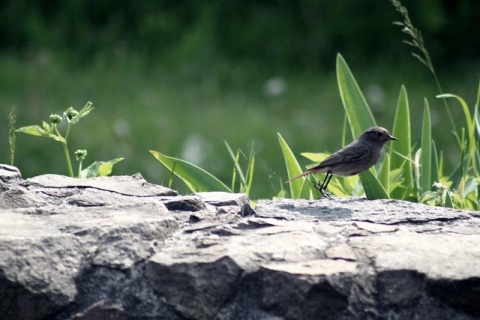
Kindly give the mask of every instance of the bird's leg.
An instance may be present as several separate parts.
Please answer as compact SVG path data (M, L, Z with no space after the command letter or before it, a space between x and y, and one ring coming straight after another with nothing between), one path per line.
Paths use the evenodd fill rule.
M332 177L332 174L328 172L327 173L324 180L321 185L316 179L313 184L315 188L319 191L321 195L330 200L332 199L330 195L326 190L326 188L328 185Z
M322 193L327 199L332 200L331 196L327 191L327 187L332 177L332 175L331 173L327 173L326 177L322 185L322 189L323 191Z
M327 174L323 183L322 184L321 189L322 187L323 191L326 191L328 185L333 175L329 172L327 172Z
M321 193L322 193L322 184L324 183L320 184L318 180L314 177L313 179L315 179L312 182L313 186Z

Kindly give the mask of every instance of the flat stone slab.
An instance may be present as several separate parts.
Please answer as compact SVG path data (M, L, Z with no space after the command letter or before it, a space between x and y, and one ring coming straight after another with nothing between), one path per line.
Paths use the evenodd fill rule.
M217 319L352 319L480 319L479 288L480 282L480 221L478 212L454 210L395 200L369 200L357 198L312 201L284 199L276 200L260 200L254 210L245 195L214 192L182 196L172 190L146 182L140 175L89 179L76 179L55 175L46 175L24 180L16 168L0 164L0 319Z

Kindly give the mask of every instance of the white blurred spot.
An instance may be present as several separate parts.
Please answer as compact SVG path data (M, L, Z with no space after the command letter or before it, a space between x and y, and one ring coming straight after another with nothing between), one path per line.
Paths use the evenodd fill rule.
M122 138L127 136L130 132L129 123L124 119L117 119L114 123L114 131L116 136Z
M366 98L373 112L374 111L380 112L385 109L385 96L383 91L380 86L379 86L375 84L371 84L366 88L365 93Z
M187 137L183 144L183 147L181 153L181 157L182 159L197 165L201 165L204 161L207 155L210 152L212 148L208 141L201 136L197 134L192 134Z
M266 81L265 85L264 86L264 94L270 97L277 97L283 94L286 89L286 84L284 80L280 77L273 77Z

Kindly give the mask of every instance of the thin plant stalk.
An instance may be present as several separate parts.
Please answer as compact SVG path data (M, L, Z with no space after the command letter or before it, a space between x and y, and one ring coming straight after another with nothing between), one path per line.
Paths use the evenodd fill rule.
M15 147L16 139L15 130L16 118L15 111L15 107L13 107L10 112L9 115L9 135L8 142L9 140L10 158L10 163L13 167L14 161Z
M67 142L67 138L65 137L60 143L62 144L62 148L66 159L68 169L70 177L74 177L74 174L68 149ZM62 137L62 136L57 127L58 126L55 126L55 130L56 134L60 137ZM70 123L68 126L68 129L70 128ZM67 131L68 134L68 130Z
M390 0L395 8L403 17L405 21L398 21L393 23L400 26L401 26L404 33L411 37L411 40L404 40L403 42L419 50L420 54L412 51L412 55L416 58L423 64L427 67L432 74L440 94L444 94L442 87L436 73L429 53L424 44L423 39L421 33L418 29L414 27L409 16L408 11L398 0ZM443 100L453 131L457 132L455 124L452 116L450 110L449 106L446 100ZM460 145L460 143L457 136L457 141Z

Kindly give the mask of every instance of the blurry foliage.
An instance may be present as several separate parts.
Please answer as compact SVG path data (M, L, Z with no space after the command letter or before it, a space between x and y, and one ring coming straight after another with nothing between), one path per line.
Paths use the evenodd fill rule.
M108 49L121 56L130 48L141 52L150 58L181 59L200 54L212 57L223 57L268 62L274 66L294 68L331 68L331 59L337 52L354 52L358 55L348 58L352 64L369 56L394 59L402 54L401 44L389 36L393 28L392 22L398 18L389 1L370 0L360 1L343 0L339 1L317 0L289 1L247 1L237 0L223 1L171 0L153 1L96 1L74 0L69 1L41 0L36 1L20 0L0 1L0 48L24 51L48 48L55 51L61 51L80 60L87 60L101 49ZM412 19L421 23L417 26L422 29L437 62L459 57L466 58L477 56L480 48L480 39L471 31L476 29L480 7L480 2L476 0L451 1L447 0L402 1L412 14Z
M426 70L408 55L409 49L400 41L403 37L393 22L402 19L389 0L289 1L110 1L7 0L0 3L0 162L8 162L8 111L15 107L18 124L39 123L46 111L61 112L60 106L79 105L88 99L96 103L96 117L111 125L101 125L96 121L86 121L82 126L94 135L74 135L70 144L83 146L98 158L107 159L118 154L126 159L115 168L115 174L133 174L140 171L151 182L167 184L170 176L147 151L152 149L193 162L226 182L232 178L231 165L223 141L228 140L234 149L249 150L251 142L255 142L255 182L252 187L252 198L269 197L283 191L284 167L275 133L279 131L293 149L319 152L339 149L341 140L339 133L344 114L335 79L334 59L339 51L348 59L379 124L386 126L393 115L399 86L408 84L412 113L423 111L423 98L427 97L431 103L432 125L438 132L438 144L443 146L445 167L457 165L459 158L454 138L445 123L441 101L434 98L436 91ZM471 89L478 79L480 45L475 17L480 16L480 2L476 0L451 1L439 0L404 0L413 23L420 29L442 81L448 78L445 89L472 101L475 93ZM58 151L58 145L48 142L42 144L22 138L22 143L17 143L15 162L26 178L40 173L66 173L65 163L51 155ZM421 117L412 117L412 136L420 136ZM463 118L460 107L452 110L457 127ZM180 183L172 187L182 192L188 192Z

